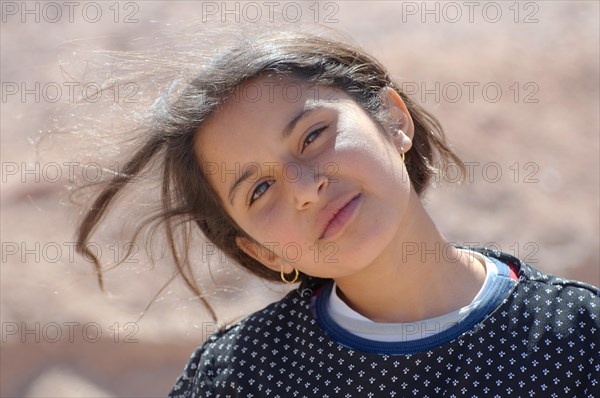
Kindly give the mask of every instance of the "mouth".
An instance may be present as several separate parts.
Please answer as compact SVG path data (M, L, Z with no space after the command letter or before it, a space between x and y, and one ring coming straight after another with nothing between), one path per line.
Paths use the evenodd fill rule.
M352 217L356 212L356 210L360 201L361 194L359 193L348 199L345 199L334 201L326 206L322 213L324 213L321 219L325 219L325 223L321 230L322 231L318 239L327 239L333 237L343 230L346 225L351 221Z

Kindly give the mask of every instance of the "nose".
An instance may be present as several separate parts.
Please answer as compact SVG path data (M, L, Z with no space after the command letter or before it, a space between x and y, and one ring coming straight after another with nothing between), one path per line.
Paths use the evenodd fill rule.
M328 184L328 177L318 169L310 166L305 166L295 163L294 166L287 166L283 177L287 180L287 184L293 197L297 209L301 210L306 208L319 200L319 197L323 190Z

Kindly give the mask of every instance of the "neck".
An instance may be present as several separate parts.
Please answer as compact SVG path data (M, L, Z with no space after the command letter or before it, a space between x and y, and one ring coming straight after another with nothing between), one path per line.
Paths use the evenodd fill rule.
M369 265L360 272L350 276L336 279L336 283L340 291L340 297L352 308L364 316L376 322L412 322L435 317L451 312L471 303L483 284L486 274L484 265L473 257L449 244L438 230L413 190L410 197L411 203L409 208L414 209L408 222L400 226L394 238L382 253Z

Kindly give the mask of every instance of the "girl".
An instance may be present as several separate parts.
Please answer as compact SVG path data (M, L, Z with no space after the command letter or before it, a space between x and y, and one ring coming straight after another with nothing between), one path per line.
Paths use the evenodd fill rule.
M180 93L167 92L154 106L154 117L146 143L127 161L122 174L101 192L79 227L79 250L92 257L85 244L117 194L155 158L163 163L162 205L167 234L177 266L187 284L198 292L188 263L178 256L171 223L176 220L199 227L203 234L233 260L262 278L301 285L277 302L216 333L195 352L168 396L175 397L279 397L510 396L597 396L600 379L598 289L590 285L545 274L509 255L492 250L449 244L428 215L420 200L437 168L451 162L464 169L464 165L448 145L439 122L405 95L376 60L350 45L316 35L270 32L229 48L202 69Z

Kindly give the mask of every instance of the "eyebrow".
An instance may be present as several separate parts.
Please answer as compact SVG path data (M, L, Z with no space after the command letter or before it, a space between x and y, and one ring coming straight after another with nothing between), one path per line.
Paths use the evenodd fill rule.
M300 120L312 113L325 107L325 105L321 103L305 108L295 115L291 120L284 128L281 133L282 140L288 139L291 134ZM242 174L232 185L229 191L229 201L232 206L234 201L236 192L241 184L250 177L253 173L254 168L250 167L245 170Z
M283 130L281 135L283 139L287 139L291 134L301 119L314 112L320 109L326 107L322 104L316 104L305 108L296 115L286 126Z

